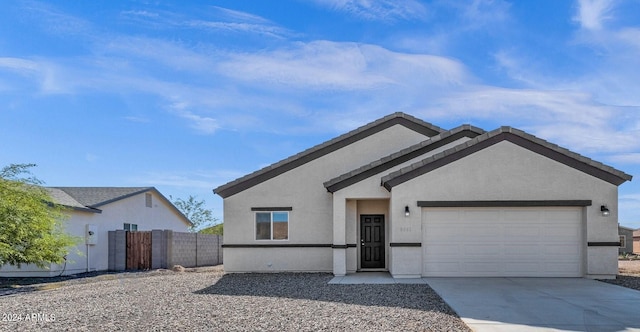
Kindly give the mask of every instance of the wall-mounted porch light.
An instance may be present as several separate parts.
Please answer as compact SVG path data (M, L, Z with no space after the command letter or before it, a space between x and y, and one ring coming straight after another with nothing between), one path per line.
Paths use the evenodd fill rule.
M405 206L405 217L409 217L410 215L410 211L408 206L409 205Z
M610 211L609 210L606 206L607 205L603 205L602 204L601 209L602 216L606 217L610 215Z

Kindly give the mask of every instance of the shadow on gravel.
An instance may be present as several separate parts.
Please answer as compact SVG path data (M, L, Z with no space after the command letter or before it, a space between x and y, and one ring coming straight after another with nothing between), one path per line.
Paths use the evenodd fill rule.
M449 307L427 284L364 284L358 285L328 284L334 275L322 273L275 273L271 274L249 273L247 274L227 274L221 277L215 284L195 292L195 294L210 295L247 296L268 297L311 300L368 306L376 306L393 307L431 311L435 311L457 316Z
M617 275L616 279L606 280L598 280L600 281L621 286L628 288L634 289L640 291L640 275Z
M39 284L54 283L70 280L93 277L108 274L114 274L118 272L98 271L100 272L93 272L83 273L72 275L59 276L55 277L0 277L0 289L5 288L12 288L20 286L26 286Z

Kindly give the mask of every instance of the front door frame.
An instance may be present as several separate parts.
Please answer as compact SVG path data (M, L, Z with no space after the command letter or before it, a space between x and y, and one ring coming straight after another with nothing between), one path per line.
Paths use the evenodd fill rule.
M386 239L385 214L361 214L359 217L359 234L360 238L359 249L359 266L360 270L386 270ZM377 241L371 237L367 242L365 231L365 222L367 218L380 218L379 224L380 228L378 231L379 236ZM374 247L371 251L379 250L377 253L379 258L372 265L365 264L366 246L371 246L371 243L374 243ZM369 254L376 254L373 252L369 252Z

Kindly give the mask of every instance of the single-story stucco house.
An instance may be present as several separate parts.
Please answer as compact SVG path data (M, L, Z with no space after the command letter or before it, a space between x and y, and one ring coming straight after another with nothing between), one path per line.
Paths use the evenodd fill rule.
M21 265L21 268L5 265L0 268L0 277L44 277L75 274L86 272L108 270L108 231L121 230L138 231L158 229L163 229L186 232L192 224L173 204L154 187L46 187L47 190L55 203L65 206L70 217L65 221L65 229L67 233L77 237L81 240L77 246L71 250L67 257L67 264L50 264L49 269L41 269L34 265L30 264Z
M631 250L635 253L640 254L640 229L633 231L633 250Z
M619 254L633 253L633 235L634 229L627 227L619 225L618 228L618 232L620 244L619 249Z
M496 276L612 278L617 274L618 236L618 186L632 179L630 175L513 128L502 127L490 132L468 125L446 130L404 113L394 113L214 189L224 200L225 237L224 242L225 271L233 272L322 271L339 276L360 271L388 271L395 278L429 276Z

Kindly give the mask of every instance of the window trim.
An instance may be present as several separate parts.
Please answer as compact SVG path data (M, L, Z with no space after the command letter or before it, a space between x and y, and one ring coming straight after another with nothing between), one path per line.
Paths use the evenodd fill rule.
M123 229L126 231L136 231L138 230L138 226L137 224L129 223L123 223ZM130 227L127 227L128 226Z
M619 235L619 243L621 244L620 247L621 248L626 248L626 243L627 245L626 239L626 235Z
M285 241L289 241L290 235L289 229L290 221L290 214L291 208L280 208L276 210L267 210L263 208L252 208L253 213L253 217L254 233L253 231L255 241L275 241L280 242ZM274 213L285 213L287 217L287 239L273 239L274 233L274 219L273 217ZM270 213L270 239L257 239L257 215L260 213Z
M153 204L153 195L150 193L145 193L145 206L148 208L152 208Z

